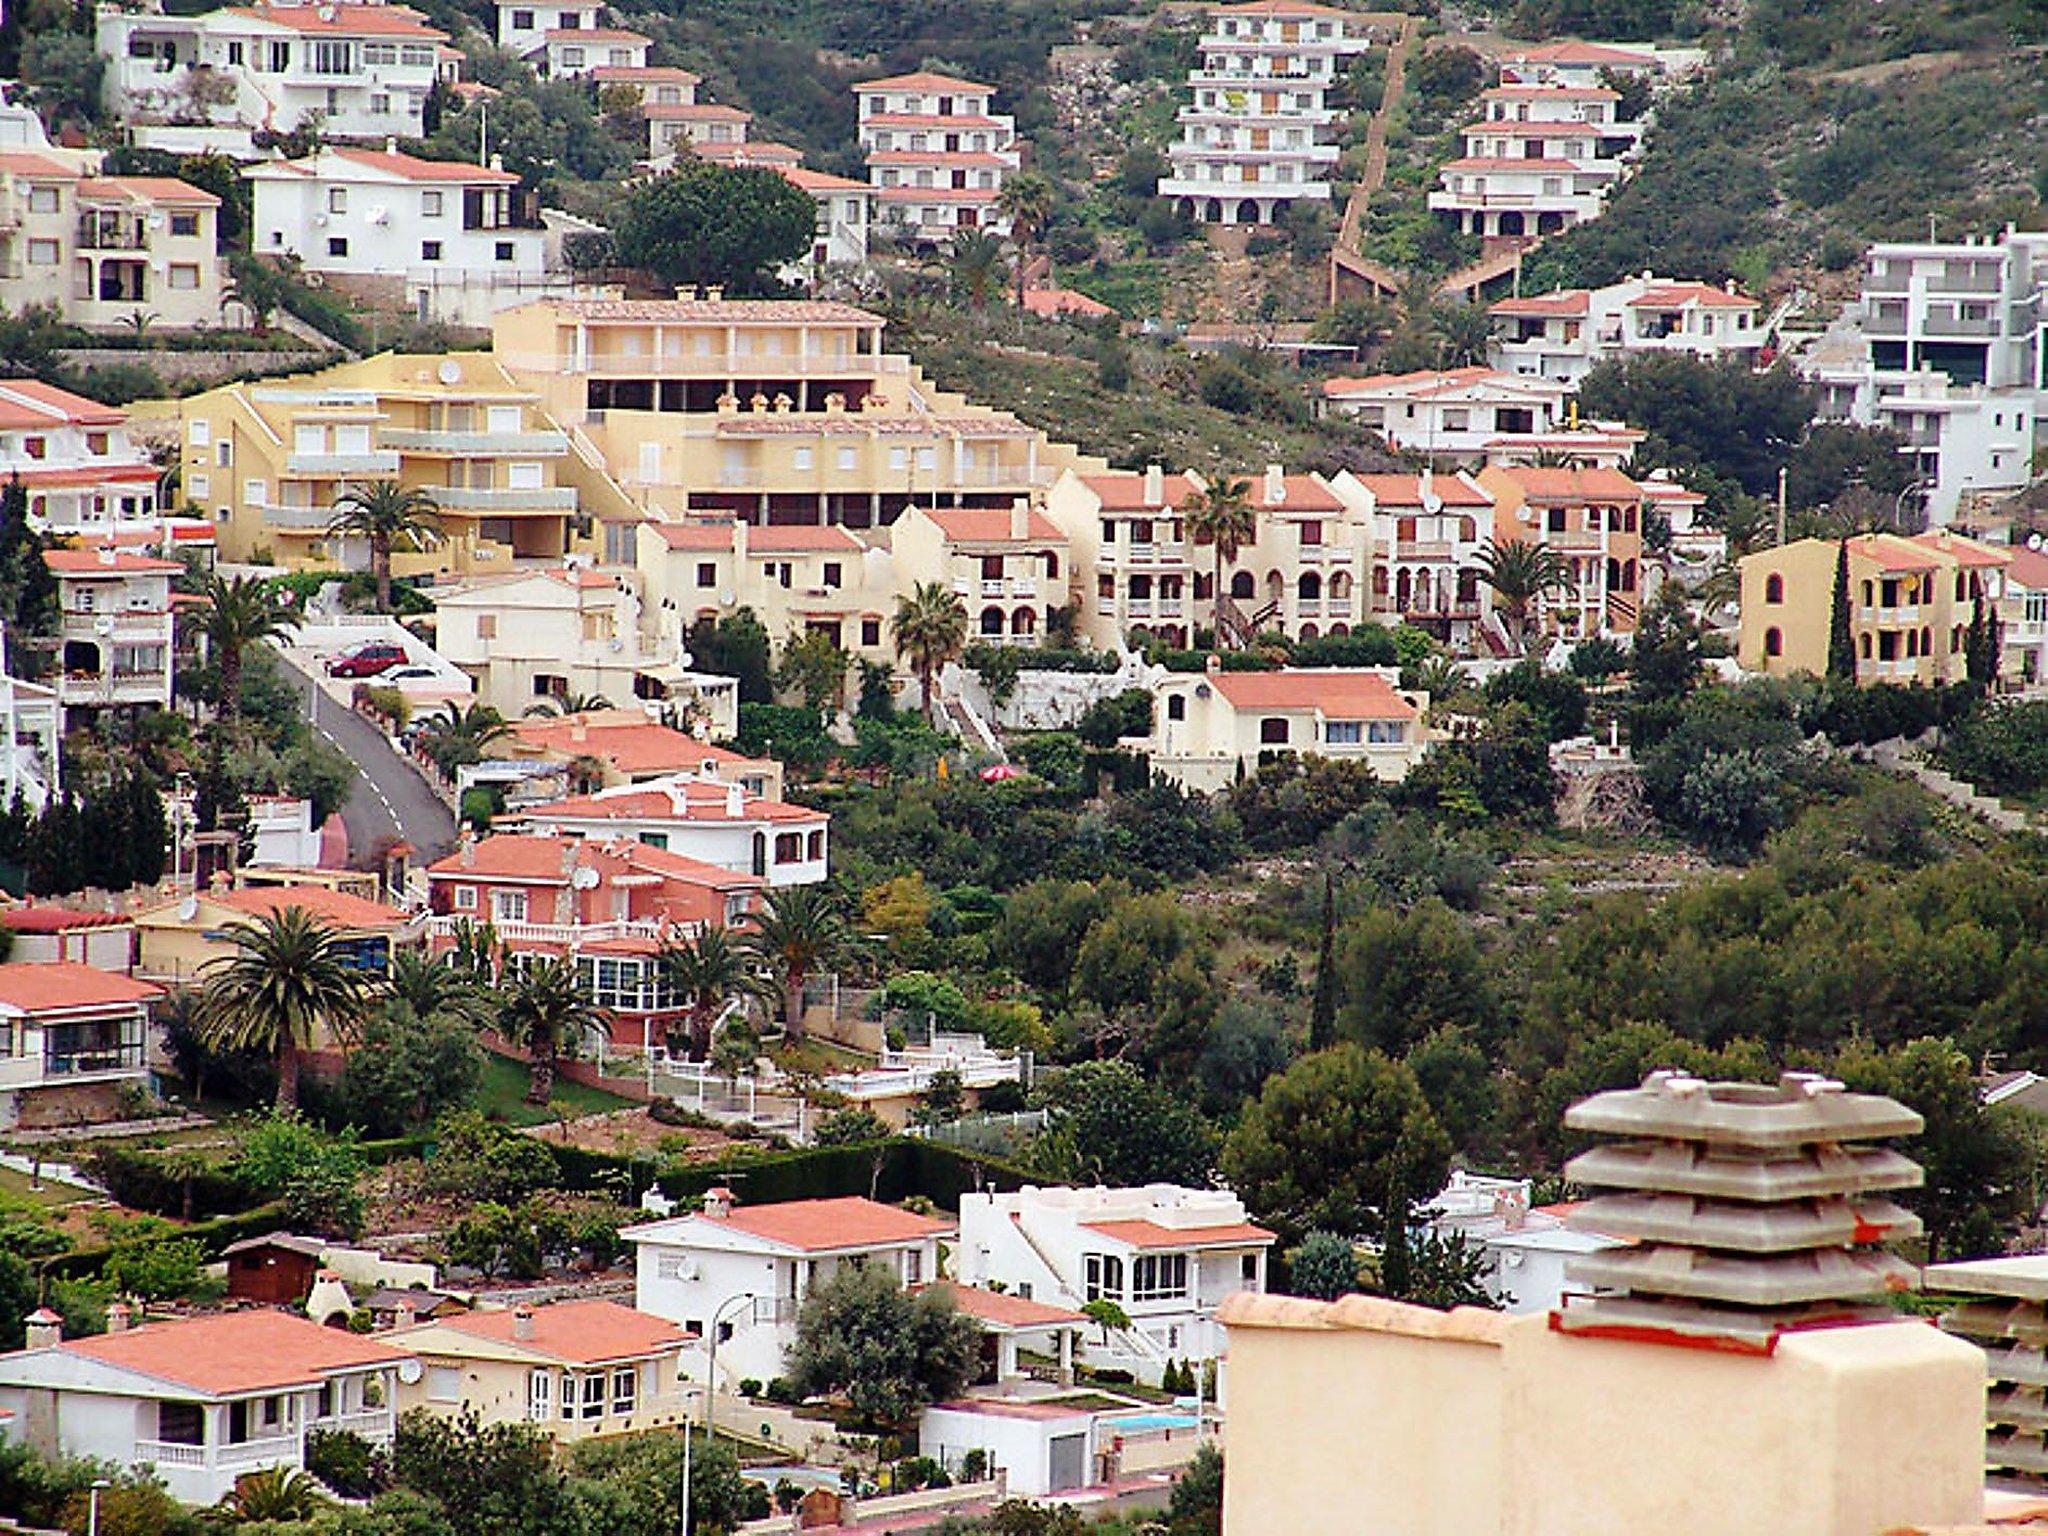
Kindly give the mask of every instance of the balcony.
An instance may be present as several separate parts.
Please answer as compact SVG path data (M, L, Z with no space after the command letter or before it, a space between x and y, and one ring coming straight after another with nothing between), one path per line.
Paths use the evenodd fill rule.
M1605 530L1593 529L1546 531L1542 536L1543 542L1553 549L1562 552L1599 553L1607 549L1609 535Z
M563 457L568 453L567 434L556 431L469 432L386 428L379 432L380 443L387 449L436 456L477 457L499 455L517 455L531 457Z
M316 1418L308 1427L312 1429L350 1432L375 1442L388 1442L392 1439L395 1425L393 1410L387 1408L333 1414Z
M1355 554L1350 546L1305 544L1299 548L1299 562L1305 565L1346 565L1354 562Z
M80 250L98 251L142 252L148 248L147 228L142 220L116 215L87 214L79 220L77 246Z
M487 487L430 487L430 494L442 509L450 511L472 511L502 514L518 512L568 515L576 512L578 504L574 487L557 486L522 489Z
M1437 563L1452 563L1456 558L1456 546L1448 541L1397 540L1393 544L1393 556L1398 561Z
M1998 321L1992 317L1968 317L1950 310L1930 308L1925 317L1922 333L1930 337L1950 337L1970 339L1991 339L1999 334Z
M1922 622L1922 609L1919 603L1875 607L1867 610L1869 622L1880 627L1918 627Z
M506 356L507 366L536 372L623 378L663 378L725 380L772 380L814 378L865 378L889 371L875 355L846 353L797 355L761 353L700 355L671 351L660 353L592 353L580 361L574 355Z
M1159 543L1143 544L1133 543L1122 557L1124 563L1132 567L1155 568L1171 566L1186 566L1189 558L1188 546L1181 543Z
M301 1458L299 1437L296 1433L261 1437L231 1444L192 1444L139 1439L134 1442L134 1463L170 1468L247 1470L280 1464L298 1466Z
M753 1301L752 1320L756 1325L790 1325L795 1322L800 1303L796 1297L755 1297Z
M573 945L598 941L637 938L656 940L673 935L675 930L655 920L624 920L568 925L493 918L480 912L439 915L428 918L427 931L430 938L453 939L460 924L466 922L473 926L489 923L498 938L516 951L522 944Z
M64 612L62 630L66 638L85 640L128 637L151 640L168 638L172 630L172 618L168 610L146 610L68 610Z
M294 452L288 455L286 462L287 473L297 475L363 475L394 478L399 472L400 462L398 452L390 450L369 450L350 452L330 452L324 451Z
M254 509L260 513L267 526L274 528L325 532L336 515L331 507L275 503L258 503Z

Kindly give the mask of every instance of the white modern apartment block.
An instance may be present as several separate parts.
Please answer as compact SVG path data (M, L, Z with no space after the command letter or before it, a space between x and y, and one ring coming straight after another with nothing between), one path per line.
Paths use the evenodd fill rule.
M426 101L437 79L453 67L443 62L448 36L405 5L374 3L269 3L223 7L197 15L169 14L154 0L148 9L101 4L97 22L97 48L106 65L102 94L109 116L132 127L138 144L169 149L215 148L246 154L255 129L283 133L317 125L323 140L422 136Z
M1451 216L1459 229L1495 242L1520 242L1554 233L1597 216L1603 201L1624 173L1624 160L1640 139L1642 124L1617 120L1615 93L1595 86L1509 84L1485 94L1481 118L1463 129L1464 153L1444 165L1441 188L1428 196L1429 208Z
M918 241L944 244L960 229L982 228L997 236L1008 235L1010 225L997 206L1001 188L1021 164L1013 117L993 112L993 87L933 73L921 72L856 84L859 138L884 217Z
M1128 1328L1092 1329L1082 1337L1082 1357L1092 1365L1132 1370L1142 1380L1156 1383L1169 1361L1214 1359L1226 1341L1212 1314L1225 1297L1240 1291L1263 1291L1272 1232L1249 1222L1242 1202L1229 1191L1156 1184L1133 1188L1039 1188L963 1195L953 1277L966 1286L1000 1285L1004 1293L1075 1310L1096 1299L1117 1303L1131 1321Z
M216 252L218 197L171 177L101 176L98 152L36 148L0 150L0 307L16 312L31 305L54 305L69 323L99 330L141 324L179 329L220 323L222 263Z
M1324 414L1343 414L1382 434L1391 446L1470 467L1485 463L1509 440L1555 433L1565 426L1570 385L1555 380L1473 366L1446 370L1421 370L1404 374L1328 379L1322 387Z
M643 69L651 40L644 35L605 26L602 0L560 0L537 4L532 0L500 0L496 7L496 42L526 60L543 76L581 76L602 68Z
M62 709L54 688L18 680L0 670L0 796L10 806L18 795L31 814L39 813L61 788ZM12 953L18 960L37 958L17 935Z
M714 1389L731 1390L741 1379L770 1380L783 1374L799 1308L811 1289L844 1265L879 1266L908 1288L938 1278L940 1238L953 1234L953 1225L855 1196L750 1206L738 1205L728 1189L707 1192L700 1211L625 1229L620 1235L635 1249L635 1309L682 1324L698 1340L683 1356L690 1374L709 1381L716 1349Z
M405 303L422 319L481 325L497 311L570 286L568 274L548 274L538 195L522 189L517 176L498 167L417 158L388 146L382 150L327 147L300 161L264 161L243 172L254 188L253 248L259 255L298 256L307 271L321 273L366 298Z
M1201 61L1188 78L1193 102L1180 110L1181 137L1168 151L1172 171L1158 183L1159 196L1173 198L1197 220L1222 224L1266 224L1294 200L1328 201L1339 148L1327 132L1339 115L1325 100L1348 58L1371 46L1356 14L1303 0L1252 0L1212 10L1201 43Z
M1576 384L1601 361L1649 353L1678 352L1711 361L1730 356L1752 361L1767 341L1759 323L1759 302L1728 286L1660 278L1648 272L1602 288L1561 290L1548 294L1507 298L1488 306L1495 327L1492 360L1499 369Z
M1804 362L1801 370L1818 384L1821 419L1888 428L1905 439L1899 451L1910 460L1916 478L1909 491L1923 503L1929 524L1943 527L1982 498L1996 498L2024 488L2030 483L2037 451L2041 393L2025 387L1996 389L1956 383L1946 374L1928 369L1915 372L1880 371L1862 362L1838 371Z
M53 535L93 539L129 535L140 540L163 535L156 502L158 470L148 454L129 438L126 410L101 404L35 380L0 380L0 485L19 482L27 495L30 524Z
M799 166L774 167L791 183L812 197L817 206L817 223L808 265L814 274L830 267L862 265L868 258L870 232L874 222L876 192L870 184Z
M121 552L104 545L94 549L51 549L43 555L59 586L61 663L55 684L69 724L75 722L72 712L131 706L170 707L174 642L171 583L185 572L183 563Z
M1589 89L1599 87L1608 75L1656 80L1664 72L1666 62L1653 49L1571 40L1515 47L1500 56L1498 63L1503 84Z

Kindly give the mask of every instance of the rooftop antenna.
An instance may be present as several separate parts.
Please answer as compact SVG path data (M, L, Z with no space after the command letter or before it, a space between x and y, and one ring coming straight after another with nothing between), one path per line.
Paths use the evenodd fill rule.
M489 163L488 152L488 100L480 96L478 101L479 109L479 165L487 167Z

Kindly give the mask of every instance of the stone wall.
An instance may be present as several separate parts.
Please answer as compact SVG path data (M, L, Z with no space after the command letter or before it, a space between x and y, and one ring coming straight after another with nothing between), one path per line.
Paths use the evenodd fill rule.
M31 1130L62 1128L120 1118L119 1084L105 1081L44 1087L11 1095L15 1105L14 1128Z
M173 389L208 388L245 374L277 375L315 370L337 360L334 353L314 349L205 351L129 348L73 348L60 353L63 360L81 373L89 374L98 369L133 364L147 365Z
M1148 689L1167 673L1131 655L1116 673L1092 673L1028 670L1020 672L1014 694L1002 708L996 709L977 672L957 664L948 667L945 687L965 697L986 718L992 718L1004 730L1034 731L1070 729L1092 704L1136 687Z

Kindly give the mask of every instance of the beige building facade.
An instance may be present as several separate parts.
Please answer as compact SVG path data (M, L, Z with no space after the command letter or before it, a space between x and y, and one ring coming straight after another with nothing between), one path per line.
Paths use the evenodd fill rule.
M1153 686L1153 724L1150 736L1127 744L1144 751L1154 770L1194 792L1225 789L1269 761L1286 756L1319 757L1366 763L1385 782L1401 781L1427 751L1426 695L1402 692L1391 668L1307 668L1262 672L1225 672L1214 657L1203 673L1169 673Z

